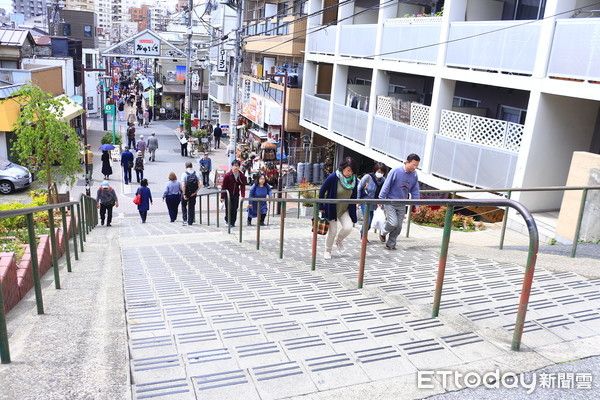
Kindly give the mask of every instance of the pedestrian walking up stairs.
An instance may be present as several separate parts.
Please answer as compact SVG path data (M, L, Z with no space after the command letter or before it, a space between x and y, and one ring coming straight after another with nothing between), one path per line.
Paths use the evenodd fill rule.
M243 244L238 241L237 230L228 235L226 229L199 225L185 226L167 222L165 216L148 216L148 223L141 225L138 217L125 216L120 231L131 387L133 399L224 399L337 398L352 399L379 398L400 399L421 398L459 388L449 381L445 387L439 376L419 388L417 372L424 371L525 372L563 361L600 353L600 281L567 272L557 273L537 267L520 351L510 350L525 261L503 262L467 256L449 255L439 318L430 317L440 248L423 241L401 240L398 251L385 251L379 243L368 246L364 289L356 289L359 252L357 231L346 240L346 252L326 261L321 258L324 238L319 238L319 256L315 271L311 271L311 237L309 221L287 219L284 259L279 259L278 220L261 230L261 248L258 252L252 231L246 230Z

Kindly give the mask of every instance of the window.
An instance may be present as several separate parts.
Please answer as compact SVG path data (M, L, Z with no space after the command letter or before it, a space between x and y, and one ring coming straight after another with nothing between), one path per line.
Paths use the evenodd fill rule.
M93 68L93 55L91 54L85 54L85 64L86 68Z
M453 99L453 107L466 107L475 108L479 107L481 101L477 100L471 99L455 96Z
M405 88L406 87L397 85L391 84L388 87L388 94L391 93L400 94L404 93L404 90Z
M70 36L71 34L71 25L69 24L64 23L63 25L62 23L62 35L65 36Z
M92 26L88 25L84 25L84 37L92 37Z
M525 123L526 114L526 110L507 106L500 106L499 117L500 120L521 124Z

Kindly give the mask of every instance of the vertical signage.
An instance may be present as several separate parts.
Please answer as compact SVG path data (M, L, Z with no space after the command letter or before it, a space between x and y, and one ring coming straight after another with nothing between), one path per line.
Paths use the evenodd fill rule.
M217 62L217 71L220 72L226 72L227 68L226 61L226 52L223 45L221 44L218 49Z
M245 79L243 80L242 93L242 103L244 104L248 104L250 103L251 95L251 91L252 81L249 79Z

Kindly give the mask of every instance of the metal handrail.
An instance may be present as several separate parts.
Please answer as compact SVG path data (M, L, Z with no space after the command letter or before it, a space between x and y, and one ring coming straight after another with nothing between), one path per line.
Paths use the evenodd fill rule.
M202 197L207 196L207 225L210 226L210 195L216 195L216 221L217 229L219 226L219 221L220 193L226 193L227 209L227 221L230 221L231 209L231 204L230 195L227 190L218 190L205 193L197 193L199 208L199 224L202 224ZM231 228L229 222L227 223L228 233L231 233Z
M282 208L280 230L280 258L283 258L283 251L285 216L285 206L288 202L304 204L313 203L313 228L311 269L316 270L317 234L318 204L366 204L366 214L365 224L369 224L369 208L373 205L381 204L414 206L421 205L446 206L446 214L433 304L432 317L438 317L451 231L453 211L454 207L481 206L509 207L515 209L524 218L529 234L529 248L512 343L511 350L519 350L532 283L539 244L539 237L537 228L534 218L526 207L516 201L508 199L487 200L469 199L448 199L442 200L416 199L301 199L267 198L242 198L240 202L240 218L243 213L243 205L245 201L261 202L282 202ZM359 265L358 288L363 288L367 240L367 230L363 228ZM260 224L257 224L257 242L260 242ZM240 224L240 234L239 239L242 243L243 224Z
M575 233L572 242L572 247L570 257L575 258L579 237L587 196L589 190L600 190L600 186L549 186L547 187L519 188L499 188L483 189L429 190L423 190L419 192L423 194L432 193L450 193L455 197L457 193L483 193L506 192L507 199L510 199L513 192L529 192L552 191L562 191L583 190L582 197L579 208ZM503 217L499 248L502 250L504 246L505 235L507 227L508 217L508 208L507 206ZM406 237L409 237L411 221L411 207L407 215Z
M79 241L82 253L86 230L88 234L97 224L98 220L96 209L96 200L86 195L81 195L79 201L72 201L14 210L0 211L0 219L25 216L27 221L28 237L36 300L37 314L44 314L41 281L37 256L35 225L33 215L40 212L48 212L51 248L51 260L54 273L55 288L60 290L60 276L57 255L57 248L54 217L54 210L59 209L61 213L62 229L66 236L68 229L66 219L68 206L70 212L74 254L75 260L79 259L77 247L77 226L79 230ZM3 301L2 285L0 285L0 359L3 364L11 363L7 329L5 308ZM68 272L72 272L68 239L65 243L66 266Z

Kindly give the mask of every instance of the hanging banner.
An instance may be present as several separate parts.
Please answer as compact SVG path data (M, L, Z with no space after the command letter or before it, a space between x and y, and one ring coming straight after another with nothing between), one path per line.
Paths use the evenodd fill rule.
M217 62L217 71L220 72L226 72L227 68L226 57L226 52L223 45L221 44L218 49Z
M145 33L135 39L134 44L134 55L148 55L159 56L161 55L160 48L160 39L149 33Z
M176 77L177 81L185 81L186 77L186 66L176 66Z
M252 92L252 81L249 79L245 79L243 80L242 93L242 103L246 105L250 103L251 96Z
M148 98L148 106L153 107L154 105L154 90L152 89L150 90L148 90L149 97Z
M200 78L197 72L194 72L192 76L191 82L192 84L192 90L199 90L200 85Z

